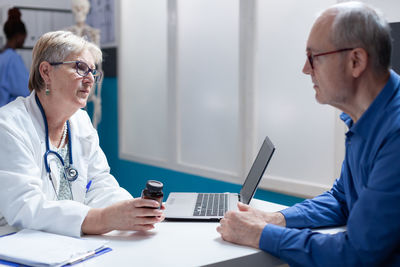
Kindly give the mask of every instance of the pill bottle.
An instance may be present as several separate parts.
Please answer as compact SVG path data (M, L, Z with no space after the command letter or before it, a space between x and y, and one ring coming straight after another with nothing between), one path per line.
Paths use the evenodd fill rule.
M148 180L146 184L146 188L142 191L142 196L140 196L144 199L151 199L156 201L160 203L159 209L160 209L162 204L163 198L164 195L162 191L163 187L163 183L160 182L155 180Z

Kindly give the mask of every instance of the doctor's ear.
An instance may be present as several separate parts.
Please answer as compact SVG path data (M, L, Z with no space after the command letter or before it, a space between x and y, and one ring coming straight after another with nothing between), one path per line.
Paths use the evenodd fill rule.
M52 70L52 67L49 62L45 61L44 61L40 63L39 67L39 71L42 78L45 82L46 83L50 83L50 74Z

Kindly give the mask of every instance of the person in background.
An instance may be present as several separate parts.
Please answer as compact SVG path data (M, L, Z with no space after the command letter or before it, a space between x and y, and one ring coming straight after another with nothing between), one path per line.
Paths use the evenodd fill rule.
M28 81L29 74L20 55L16 53L15 49L22 48L27 34L25 26L21 19L21 14L18 8L13 8L8 11L8 19L4 25L3 29L7 40L5 46L0 51L0 107L14 100L19 96L29 96Z
M346 134L346 152L340 176L335 182L331 190L313 198L276 213L267 213L239 203L239 211L226 213L217 229L224 240L261 249L286 261L292 266L400 266L400 161L400 76L390 69L391 41L390 27L383 17L374 9L362 2L345 2L330 7L319 16L313 26L309 35L306 51L307 57L303 70L305 74L310 75L316 94L316 99L319 103L331 105L343 111L341 118L349 128ZM324 234L312 231L308 228L326 227L347 225L346 231L333 234Z
M159 207L159 203L153 200L137 198L133 199L131 195L119 185L112 175L105 156L99 145L98 133L93 127L86 111L82 110L94 85L102 74L94 66L102 60L101 50L95 45L68 31L57 31L44 34L33 47L32 65L29 80L30 95L25 98L19 98L0 109L0 225L10 225L15 227L46 231L64 235L77 236L84 234L102 234L114 230L150 230L154 228L154 224L164 220L163 207Z

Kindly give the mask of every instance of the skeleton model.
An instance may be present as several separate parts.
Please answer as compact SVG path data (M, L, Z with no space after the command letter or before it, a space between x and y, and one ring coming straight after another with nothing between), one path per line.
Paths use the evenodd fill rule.
M76 24L72 26L67 28L66 30L70 31L79 36L85 37L89 41L95 44L100 47L100 31L90 26L85 23L88 12L89 12L90 6L89 0L72 0L72 11L75 17ZM92 122L93 126L97 129L98 124L101 119L101 91L103 79L103 75L99 82L95 84L94 89L89 97L89 101L93 103L94 108ZM98 70L102 71L102 67L101 62L97 67Z

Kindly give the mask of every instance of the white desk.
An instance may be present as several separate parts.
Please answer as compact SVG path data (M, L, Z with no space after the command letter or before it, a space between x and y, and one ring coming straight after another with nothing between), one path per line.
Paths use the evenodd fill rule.
M220 224L209 222L163 222L156 225L156 229L149 232L123 232L115 231L103 236L89 236L92 238L108 240L112 251L100 256L81 263L80 266L161 266L202 266L206 265L213 266L278 266L285 265L285 263L269 254L259 250L247 247L236 245L222 240L215 228ZM253 199L251 205L255 207L270 211L276 211L285 208L285 206Z
M156 225L156 229L148 232L126 232L114 231L106 235L98 236L86 236L89 238L105 240L109 241L108 245L112 248L112 251L102 255L83 262L75 266L105 266L109 267L140 266L172 266L176 267L183 266L225 266L229 267L242 266L278 266L287 265L282 261L265 252L252 248L236 245L222 240L216 229L219 223L202 222L197 223L191 222L163 222ZM262 210L274 212L287 207L285 206L253 199L251 206ZM346 227L338 227L315 230L315 231L332 234L340 231L344 231ZM13 227L0 227L0 234L5 234L13 231Z

